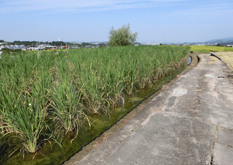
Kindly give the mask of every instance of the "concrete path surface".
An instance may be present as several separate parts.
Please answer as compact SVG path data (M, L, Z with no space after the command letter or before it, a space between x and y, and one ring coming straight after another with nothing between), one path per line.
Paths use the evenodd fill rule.
M230 72L226 65L216 58L209 55L204 54L199 56L201 60L199 64L181 76L166 89L157 96L124 126L109 138L98 146L79 162L75 163L77 165L190 165L229 165L233 164L233 85L227 77Z

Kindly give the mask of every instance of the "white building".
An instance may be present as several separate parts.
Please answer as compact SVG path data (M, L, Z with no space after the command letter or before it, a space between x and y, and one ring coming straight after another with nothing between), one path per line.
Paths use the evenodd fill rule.
M0 50L4 48L4 46L2 44L0 47Z

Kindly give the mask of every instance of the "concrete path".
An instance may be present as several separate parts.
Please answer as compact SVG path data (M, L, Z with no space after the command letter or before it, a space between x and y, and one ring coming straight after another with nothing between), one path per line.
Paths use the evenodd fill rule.
M216 58L208 55L200 55L201 61L198 65L179 77L174 83L156 97L122 128L108 139L99 145L80 161L75 165L167 165L207 165L211 164L218 165L228 165L233 164L233 85L227 77L229 73L228 67Z

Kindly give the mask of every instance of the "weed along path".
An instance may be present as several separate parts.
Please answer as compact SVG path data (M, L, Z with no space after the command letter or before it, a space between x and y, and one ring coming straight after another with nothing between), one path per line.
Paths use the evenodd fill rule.
M233 96L233 84L229 80L228 76L230 72L226 65L216 58L207 54L203 54L199 56L201 60L198 65L179 77L179 78L152 100L127 123L120 129L90 152L81 160L77 162L75 156L63 164L88 165L97 165L101 164L108 165L131 164L143 164L147 165L152 164L175 165L173 164L186 165L188 164L193 165L197 164L210 165L210 164L227 165L232 164L233 160Z

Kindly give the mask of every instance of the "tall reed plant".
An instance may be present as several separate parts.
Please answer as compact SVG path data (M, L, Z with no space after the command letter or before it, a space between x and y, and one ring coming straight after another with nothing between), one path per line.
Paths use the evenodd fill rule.
M102 113L111 115L111 108L123 105L124 101L125 95L133 95L146 86L151 84L158 79L185 65L189 49L188 47L168 46L128 46L124 47L113 47L93 49L82 49L70 50L66 52L62 51L56 53L53 51L40 51L24 52L13 54L3 54L0 60L0 130L2 135L11 134L22 141L21 150L30 153L38 152L42 147L43 142L52 140L59 144L57 140L62 140L63 136L67 135L72 138L71 142L77 137L83 122L87 120L90 125L87 115Z

